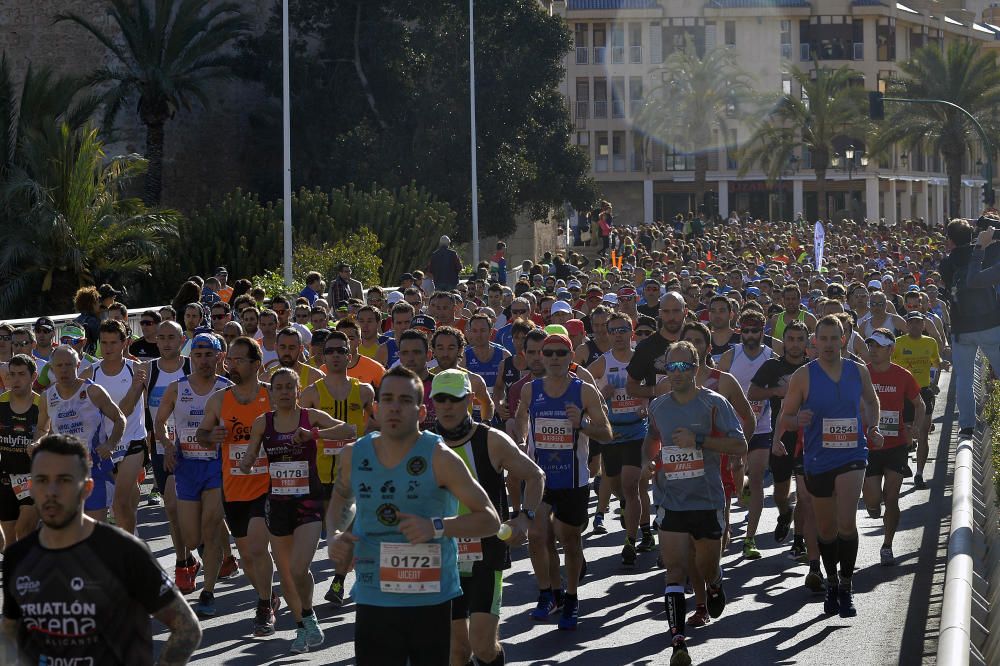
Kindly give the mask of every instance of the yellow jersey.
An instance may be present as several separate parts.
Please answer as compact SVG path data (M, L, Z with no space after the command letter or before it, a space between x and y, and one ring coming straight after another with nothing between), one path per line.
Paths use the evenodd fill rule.
M924 335L917 339L905 334L897 338L891 361L903 367L911 372L921 388L931 386L930 367L937 368L941 365L938 344L934 338Z

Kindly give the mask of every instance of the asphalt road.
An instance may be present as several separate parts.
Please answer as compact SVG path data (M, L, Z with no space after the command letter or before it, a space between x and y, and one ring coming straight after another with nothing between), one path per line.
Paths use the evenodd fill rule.
M689 631L689 650L696 664L739 665L810 664L933 664L945 553L942 545L950 509L950 449L958 432L953 426L953 397L942 395L935 413L936 432L931 435L931 458L924 473L930 488L918 492L905 480L901 500L902 516L894 547L897 565L882 568L877 560L883 525L859 508L860 549L854 583L858 616L849 620L822 615L822 596L813 596L801 584L808 567L786 557L790 542L776 544L771 536L778 515L768 495L757 541L764 558L747 562L741 555L746 512L733 505L734 539L724 559L725 587L729 601L724 615L706 627ZM667 664L670 653L663 599L663 572L655 568L656 553L641 554L636 569L625 572L619 563L623 533L616 520L608 520L609 535L586 535L585 551L590 571L580 590L581 618L577 632L559 632L554 620L539 625L526 617L538 596L525 549L514 551L514 566L505 576L501 637L509 664ZM322 541L312 567L316 582L314 605L326 638L323 648L300 656L288 651L295 625L286 607L279 612L276 635L262 639L250 635L254 598L243 575L216 587L218 616L203 622L204 639L191 664L353 664L353 604L334 609L322 600L332 570ZM140 534L170 572L174 562L161 508L142 507ZM158 650L167 636L157 624L155 637ZM392 627L386 627L386 640L392 640Z

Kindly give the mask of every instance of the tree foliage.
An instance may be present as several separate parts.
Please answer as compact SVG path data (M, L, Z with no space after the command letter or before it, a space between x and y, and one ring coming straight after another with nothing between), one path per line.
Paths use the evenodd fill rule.
M459 239L470 237L470 149L468 27L467 4L440 0L415 3L408 0L291 0L292 48L291 77L293 178L296 184L330 189L353 183L378 183L393 189L417 181L459 214ZM550 17L535 0L479 0L476 4L476 70L480 226L482 235L507 235L514 231L519 212L541 219L547 210L568 200L581 209L597 198L586 155L569 142L572 129L564 99L557 90L562 78L562 60L572 40L560 17ZM275 102L269 113L257 119L260 142L272 156L280 156L280 8L277 4L264 34L243 41L245 75L262 81ZM272 179L261 183L264 192L275 192L280 183Z

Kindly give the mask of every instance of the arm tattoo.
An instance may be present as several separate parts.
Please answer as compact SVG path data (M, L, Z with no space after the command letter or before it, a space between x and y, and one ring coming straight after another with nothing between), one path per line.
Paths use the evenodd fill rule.
M158 662L158 666L182 666L187 663L189 659L201 642L202 632L198 621L190 607L178 594L168 605L155 614L155 617L165 624L170 630L170 636L161 653Z

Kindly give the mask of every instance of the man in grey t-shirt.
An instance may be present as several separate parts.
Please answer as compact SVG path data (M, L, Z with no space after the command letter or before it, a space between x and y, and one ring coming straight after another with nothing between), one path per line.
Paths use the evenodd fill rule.
M684 633L686 610L684 584L687 574L689 551L693 544L697 564L707 585L707 608L712 618L720 617L726 603L720 566L725 494L722 483L720 454L744 455L748 448L737 413L726 399L711 390L697 387L695 380L700 361L697 349L690 342L678 342L671 345L666 354L666 369L671 391L653 401L649 408L650 426L645 442L646 455L656 464L655 482L663 495L658 514L661 558L667 569L665 599L673 650L672 663L689 663Z

